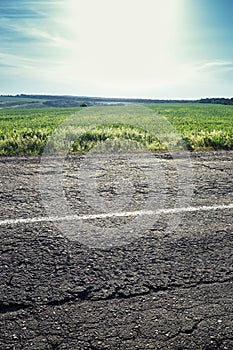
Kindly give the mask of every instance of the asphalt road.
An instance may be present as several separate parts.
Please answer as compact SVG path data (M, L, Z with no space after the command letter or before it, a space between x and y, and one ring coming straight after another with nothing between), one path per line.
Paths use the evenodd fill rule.
M189 180L193 193L191 199L186 185L180 189L177 185L182 176L174 165L174 160L165 155L155 155L156 169L147 164L147 168L155 177L156 186L152 189L146 181L143 165L145 157L139 155L137 164L131 164L127 171L127 163L124 159L109 161L99 169L98 164L88 172L98 179L97 194L91 198L91 192L80 190L77 185L77 171L82 161L81 157L67 159L63 169L63 194L69 204L71 213L78 216L87 215L81 236L68 235L78 221L64 219L62 227L46 217L56 214L56 207L46 211L40 189L40 157L22 157L0 158L0 173L1 177L0 192L1 203L0 220L0 270L0 350L14 349L35 350L45 349L98 350L192 349L196 350L233 349L232 303L233 299L232 279L233 275L232 258L233 152L192 153L191 160L193 178ZM98 204L104 208L104 200L110 207L110 212L116 212L114 203L120 204L120 197L125 194L133 196L126 206L128 213L144 209L148 198L158 198L157 203L148 201L156 206L157 214L142 215L134 228L132 216L90 217L98 211ZM182 209L176 214L169 211L175 205L177 198L181 198L179 205ZM107 241L108 232L119 234L118 240ZM163 207L166 211L158 213L164 199ZM95 239L103 232L102 241ZM93 232L91 227L98 227L99 231ZM124 191L119 190L125 180ZM169 221L174 229L167 229ZM112 228L122 228L115 232ZM180 166L185 168L187 161ZM17 222L22 217L25 221ZM130 233L126 232L132 226ZM188 210L189 206L195 210Z

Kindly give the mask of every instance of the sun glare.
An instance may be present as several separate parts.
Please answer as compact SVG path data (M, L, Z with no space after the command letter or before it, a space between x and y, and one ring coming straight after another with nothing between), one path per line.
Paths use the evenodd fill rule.
M97 2L70 0L65 3L62 15L63 25L67 32L65 37L69 37L69 44L66 66L64 73L69 75L71 79L81 79L106 86L117 86L124 85L132 88L135 84L152 85L164 84L177 78L175 37L178 14L178 0L165 0L161 1L149 0L137 2L130 0L126 2L122 0L115 2L110 2L106 0L101 0Z

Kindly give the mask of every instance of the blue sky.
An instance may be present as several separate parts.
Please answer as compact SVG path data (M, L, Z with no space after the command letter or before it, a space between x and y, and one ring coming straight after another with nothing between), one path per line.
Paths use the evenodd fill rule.
M34 93L43 94L64 94L98 96L142 97L152 98L196 98L214 96L233 97L233 0L109 0L49 0L45 1L35 0L0 0L0 77L1 81L0 94Z

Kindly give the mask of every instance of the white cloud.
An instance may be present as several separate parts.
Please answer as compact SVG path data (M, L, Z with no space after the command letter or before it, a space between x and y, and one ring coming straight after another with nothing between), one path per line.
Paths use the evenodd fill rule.
M49 21L42 21L38 19L21 20L21 21L14 22L10 19L4 18L1 21L1 25L5 30L7 29L12 31L11 37L18 33L18 40L22 40L25 37L29 39L33 39L40 44L44 44L51 45L64 48L68 47L72 45L70 41L65 38L59 33L57 32L58 26L57 28ZM44 27L46 29L40 29Z
M212 61L207 61L203 63L200 63L198 69L202 71L220 71L218 72L227 71L232 71L233 69L233 61L218 60L214 60Z

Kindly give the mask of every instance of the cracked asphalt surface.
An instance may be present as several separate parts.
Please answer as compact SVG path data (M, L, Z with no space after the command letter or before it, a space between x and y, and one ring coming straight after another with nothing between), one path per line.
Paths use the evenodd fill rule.
M160 215L154 226L146 229L141 228L141 235L129 243L103 249L87 247L78 241L71 241L51 222L11 224L1 225L0 264L0 350L80 349L101 350L162 349L233 350L232 300L233 296L232 279L233 275L232 260L232 209L208 211L185 212L179 225L173 233L167 230L167 215ZM42 204L39 188L40 157L1 157L0 162L1 183L0 188L1 207L0 220L20 218L43 217L48 216ZM233 204L233 152L198 152L191 154L193 170L193 195L190 205L195 206ZM83 157L70 157L64 167L64 193L73 211L82 208L82 213L94 213L77 186L77 169ZM166 178L166 206L172 207L177 191L177 175L171 159L165 155L155 155L162 165ZM110 200L120 195L114 182L119 174L118 164L122 167L122 161L100 174L99 191L103 198ZM138 180L133 198L129 205L131 209L140 209L150 191L140 170L132 165L129 172ZM93 221L97 225L107 228L116 224L124 229L125 217Z

